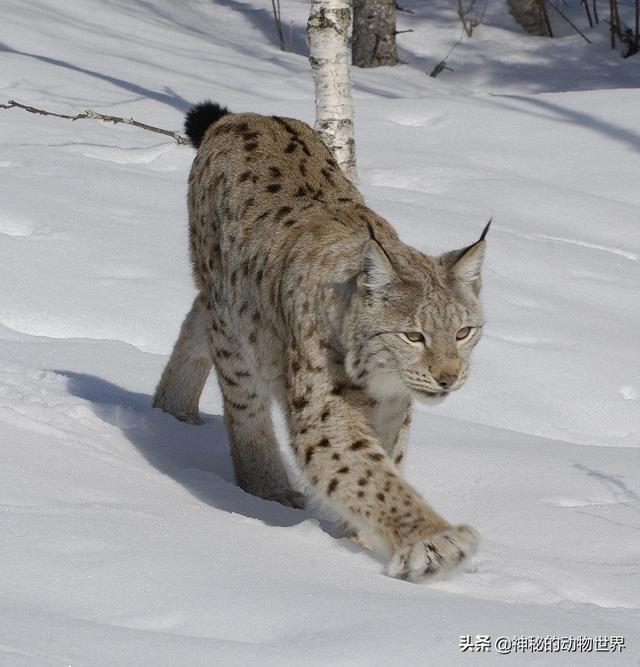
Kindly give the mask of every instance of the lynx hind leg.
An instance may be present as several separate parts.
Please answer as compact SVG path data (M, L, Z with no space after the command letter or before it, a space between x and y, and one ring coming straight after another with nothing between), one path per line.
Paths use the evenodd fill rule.
M274 501L290 507L303 508L305 504L305 496L292 487L284 464L281 458L271 419L270 406L265 402L259 402L255 399L245 402L225 398L224 404L225 418L229 438L237 485L245 491L255 496Z
M199 412L199 400L213 363L208 342L208 331L210 324L210 317L206 308L206 297L198 295L194 301L192 308L183 322L179 336L167 365L164 370L153 399L153 407L157 407L183 421L194 424L202 424Z
M223 397L225 423L228 435L237 484L247 493L291 507L304 508L305 496L292 487L280 452L271 417L271 406L272 398L270 388L261 378L252 360L252 352L242 348L232 335L228 335L220 326L210 339L219 383Z

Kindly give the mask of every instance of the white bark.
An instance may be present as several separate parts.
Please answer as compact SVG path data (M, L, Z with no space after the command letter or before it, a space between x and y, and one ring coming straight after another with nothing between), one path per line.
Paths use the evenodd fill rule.
M310 50L309 58L314 77L316 100L316 120L314 128L330 150L345 175L353 182L357 180L352 100L351 89L349 36L352 18L351 0L312 0L310 14L307 26Z

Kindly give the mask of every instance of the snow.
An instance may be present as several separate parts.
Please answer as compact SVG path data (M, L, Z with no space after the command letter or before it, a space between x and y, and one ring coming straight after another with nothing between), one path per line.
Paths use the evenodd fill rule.
M192 149L132 127L34 116L16 109L0 111L0 509L0 663L9 665L414 664L461 664L460 635L623 635L627 645L622 654L589 656L590 663L636 664L640 651L640 234L637 162L640 145L638 56L624 60L606 50L606 29L590 31L591 48L576 34L553 40L523 37L499 3L491 2L484 24L454 50L438 79L426 76L460 36L454 2L407 3L417 14L401 16L403 66L353 72L360 180L368 204L391 220L405 240L432 254L473 242L493 215L483 285L487 324L468 386L436 408L418 407L411 434L407 477L451 522L468 522L484 535L479 556L456 578L426 586L386 577L383 563L348 539L336 539L322 513L296 511L249 496L235 486L215 379L210 380L202 403L207 424L190 427L149 408L150 398L193 295L187 251L185 194ZM41 0L3 0L0 96L68 114L89 108L179 130L188 105L209 97L238 110L285 114L313 122L313 82L303 51L307 2L283 0L282 13L295 53L278 50L268 4L253 0L86 0L81 4ZM584 654L536 654L538 664L584 664ZM495 651L469 658L475 664L499 660Z

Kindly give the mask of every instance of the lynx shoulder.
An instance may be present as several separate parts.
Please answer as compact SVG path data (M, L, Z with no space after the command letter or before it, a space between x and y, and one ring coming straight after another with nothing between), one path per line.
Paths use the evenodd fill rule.
M468 377L470 353L481 336L480 273L488 225L478 242L432 258L402 243L389 223L368 208L358 190L343 176L331 154L309 126L298 120L247 113L233 114L210 102L191 109L185 127L197 151L189 179L188 202L191 254L198 293L156 391L154 405L186 421L199 422L198 402L207 376L214 365L224 401L224 417L238 484L248 493L296 507L304 505L304 495L293 489L279 452L271 418L272 401L279 401L287 417L291 450L311 492L323 500L374 548L388 557L391 575L413 580L430 578L457 567L476 550L478 535L470 526L451 526L404 480L402 472L412 399L442 397L460 388Z

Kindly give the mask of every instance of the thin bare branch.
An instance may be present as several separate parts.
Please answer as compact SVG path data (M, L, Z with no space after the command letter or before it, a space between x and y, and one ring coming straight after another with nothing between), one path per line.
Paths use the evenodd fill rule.
M0 104L0 109L20 108L30 113L68 119L73 121L81 119L96 119L115 124L122 123L135 126L145 130L169 136L174 139L177 143L183 145L189 143L188 139L181 134L153 126L137 121L132 118L127 118L104 114L89 110L74 115L62 114L41 109L31 106L23 104L14 100L9 100L7 104Z
M415 14L415 11L408 9L405 8L401 6L396 2L395 7L397 11L410 14Z
M282 28L280 0L271 0L272 8L276 29L276 31L281 50L283 51L287 51L283 30Z
M592 43L580 29L571 21L567 15L562 12L551 0L546 0L546 4L547 4L552 8L573 28L586 42L590 44Z

